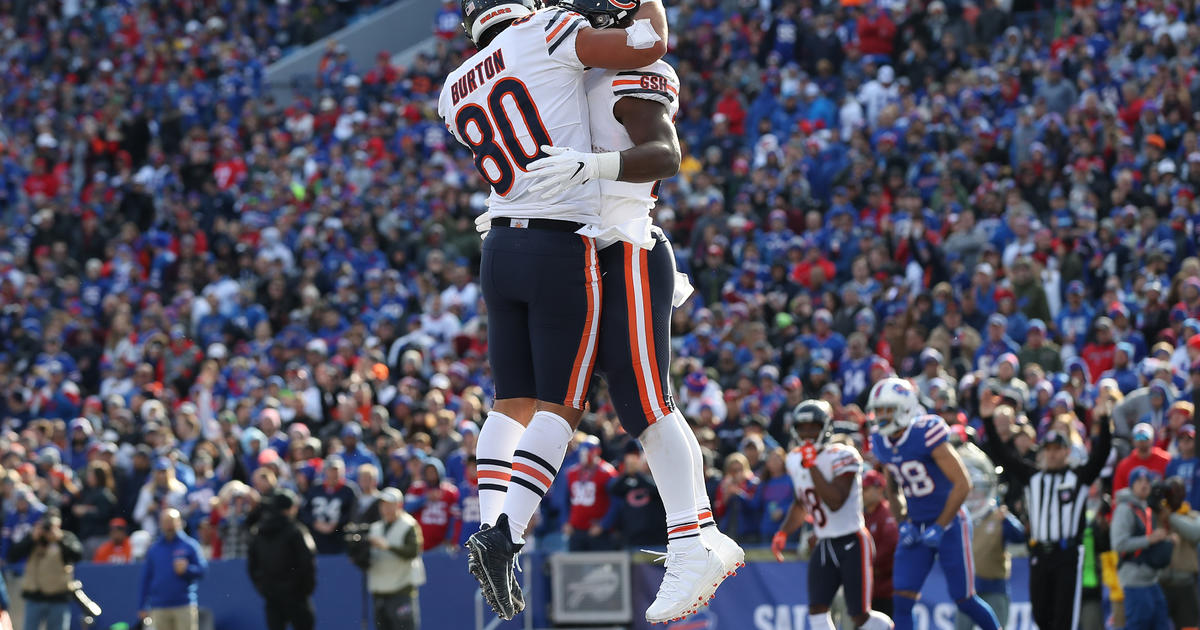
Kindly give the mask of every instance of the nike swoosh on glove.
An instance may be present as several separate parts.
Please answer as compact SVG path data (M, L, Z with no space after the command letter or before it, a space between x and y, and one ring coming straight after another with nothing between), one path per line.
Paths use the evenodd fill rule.
M542 145L541 150L549 156L530 163L525 170L532 174L536 174L537 183L532 185L528 192L549 197L559 196L574 187L583 185L594 179L616 180L620 174L620 154L616 152L600 153L586 153L563 147L557 147Z
M932 548L938 548L946 530L940 525L935 522L925 527L924 531L921 536L921 542L925 545Z
M921 541L921 534L919 529L910 521L905 521L898 526L899 543L904 547L913 547Z
M491 221L490 211L486 211L475 218L475 229L480 235L481 239L485 238L490 229L491 225L490 221Z

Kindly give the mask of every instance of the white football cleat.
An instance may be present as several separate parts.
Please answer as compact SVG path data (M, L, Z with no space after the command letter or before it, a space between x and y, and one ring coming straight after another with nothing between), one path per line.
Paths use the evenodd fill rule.
M739 568L744 566L745 553L735 541L722 533L716 526L701 528L700 533L701 542L707 547L715 552L722 561L725 567L727 577L733 576Z
M667 553L655 552L659 556L655 561L665 560L666 572L655 600L646 610L645 617L648 623L665 623L687 617L697 611L725 577L725 566L718 555L697 542L685 550L674 548L669 543Z

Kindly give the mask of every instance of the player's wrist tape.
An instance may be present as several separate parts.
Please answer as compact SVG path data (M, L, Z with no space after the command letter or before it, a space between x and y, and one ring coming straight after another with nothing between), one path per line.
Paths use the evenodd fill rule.
M620 152L615 152L596 153L597 173L598 179L615 181L620 178L622 166L622 160Z

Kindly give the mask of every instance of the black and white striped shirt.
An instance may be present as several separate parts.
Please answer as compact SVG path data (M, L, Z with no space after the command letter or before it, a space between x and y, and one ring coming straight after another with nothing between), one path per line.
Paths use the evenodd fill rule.
M1008 473L1010 483L1021 484L1024 488L1030 540L1033 544L1060 544L1067 547L1074 547L1080 543L1084 527L1085 509L1089 487L1099 476L1105 465L1111 446L1110 418L1102 417L1095 420L1101 423L1101 430L1084 465L1056 470L1040 470L1022 459L1011 444L998 443L991 450ZM992 418L984 418L984 424L989 440L999 440Z

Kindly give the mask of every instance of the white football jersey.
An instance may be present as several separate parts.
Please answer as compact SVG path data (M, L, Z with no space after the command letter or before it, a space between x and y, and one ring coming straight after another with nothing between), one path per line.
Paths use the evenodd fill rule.
M616 118L613 112L615 104L626 96L656 101L666 106L668 114L673 120L679 108L679 82L676 72L669 64L661 60L637 70L623 71L596 69L589 70L585 81L590 118L590 131L593 152L623 151L635 146L625 128ZM656 202L657 182L637 183L603 180L600 182L602 235L597 235L598 247L603 248L618 240L627 240L637 245L652 246L649 214Z
M821 500L815 489L810 470L803 467L799 449L795 449L786 456L786 468L792 480L797 498L810 515L818 538L834 538L856 533L865 526L863 511L861 480L862 459L854 447L841 444L832 444L825 446L817 456L815 466L819 467L825 479L830 481L844 473L853 472L856 477L851 486L850 494L839 510L833 511Z
M476 167L491 187L488 210L495 217L546 218L594 224L599 220L599 184L593 181L555 196L528 193L535 179L525 170L529 163L544 156L540 145L553 145L590 153L591 145L583 66L575 51L575 39L582 28L591 28L583 15L551 7L516 21L448 76L439 99L438 111L451 133L474 153Z

